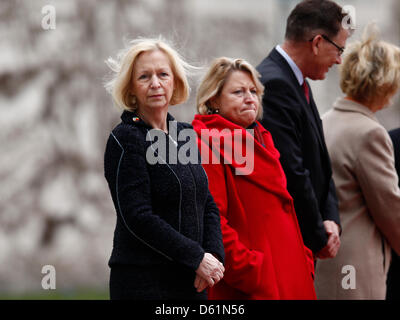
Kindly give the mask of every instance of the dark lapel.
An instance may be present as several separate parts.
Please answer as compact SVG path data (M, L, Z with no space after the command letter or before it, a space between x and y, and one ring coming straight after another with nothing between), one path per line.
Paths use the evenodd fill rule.
M296 90L297 94L300 98L300 102L303 108L315 131L322 149L326 149L323 140L323 134L321 122L319 114L315 103L313 97L312 93L311 88L307 82L306 82L309 88L310 104L308 104L307 100L304 94L303 88L300 86L298 81L293 71L288 63L274 47L269 56L274 62L278 64L282 70L284 75L286 76L293 85Z
M315 121L312 122L319 134L318 133L318 138L323 149L326 149L325 143L323 141L323 133L322 122L316 105L312 95L311 88L308 83L307 81L307 85L309 86L310 98L310 104L308 110L312 112L312 115Z

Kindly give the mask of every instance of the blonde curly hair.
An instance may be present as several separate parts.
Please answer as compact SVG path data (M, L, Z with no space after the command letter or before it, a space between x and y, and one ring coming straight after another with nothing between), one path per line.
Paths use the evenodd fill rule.
M398 90L400 82L400 48L392 44L379 40L379 32L375 24L371 23L365 28L363 34L362 39L351 44L345 50L342 64L340 68L340 86L343 92L351 98L364 104L371 104L384 101L391 96Z

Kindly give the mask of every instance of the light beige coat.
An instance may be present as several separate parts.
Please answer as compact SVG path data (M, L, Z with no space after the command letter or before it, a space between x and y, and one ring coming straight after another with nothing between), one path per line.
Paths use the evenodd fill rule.
M390 251L390 245L400 254L400 190L398 186L398 179L394 165L393 146L389 135L374 115L367 107L340 97L334 104L333 108L323 118L324 133L332 164L333 176L339 201L339 209L342 228L341 245L337 256L333 259L317 260L315 282L318 299L385 299L386 287L386 277L391 258ZM346 285L355 284L355 289L345 289ZM349 271L346 266L353 266L354 270ZM355 270L355 282L351 280Z

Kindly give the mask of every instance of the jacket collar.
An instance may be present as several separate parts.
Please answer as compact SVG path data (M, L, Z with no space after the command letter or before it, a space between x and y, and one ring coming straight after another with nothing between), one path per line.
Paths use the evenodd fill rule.
M363 114L375 121L378 122L378 120L373 112L367 107L361 104L351 100L345 99L344 97L340 97L334 102L333 107L336 110L347 112L354 112Z
M276 48L272 49L272 50L267 58L271 59L283 70L284 76L288 77L290 81L293 85L296 90L298 95L303 102L304 109L316 133L319 142L322 149L326 150L325 144L323 141L323 131L320 122L320 118L313 96L312 91L307 81L304 77L304 80L309 88L310 103L308 103L304 94L303 89L298 80L293 70L286 59L282 55Z
M300 86L302 85L305 80L302 72L297 65L289 55L280 45L277 45L275 48L282 56L287 62L291 68L296 77L297 80Z
M280 154L274 146L272 138L269 132L258 122L255 123L259 128L265 142L265 147L258 143L250 133L242 127L237 125L218 114L210 115L196 115L192 123L194 129L199 136L199 150L207 150L208 147L212 152L201 153L203 162L212 164L212 154L222 157L221 162L231 167L236 175L240 175L244 179L260 187L281 197L291 199L286 187L286 177L279 161ZM211 130L215 129L222 134L223 139L218 139L219 143L216 150L210 143L209 137L218 137L218 133ZM233 155L237 152L246 158L246 164L249 169L245 169L243 164L237 163ZM203 129L209 129L209 136L205 135L200 131ZM247 150L249 139L253 141L252 147ZM235 136L235 132L242 133L240 137ZM242 144L235 144L239 141L241 136ZM230 146L226 148L225 144ZM203 158L204 156L209 158Z
M207 128L209 129L214 128L219 130L228 129L232 129L230 130L236 129L245 130L244 128L232 122L218 114L204 115L196 114L193 122L202 127L203 128Z
M288 62L276 48L273 48L268 57L274 61L280 66L285 69L285 74L289 75L293 83L296 84L300 91L301 90L302 90L301 86L293 70L289 64Z
M303 102L307 105L309 104L307 101L305 96L303 90L302 86L303 82L306 82L310 90L309 89L310 100L310 104L314 103L311 89L305 77L301 74L302 77L302 81L301 85L300 82L292 67L283 55L275 48L274 47L270 53L267 58L271 59L283 69L285 75L290 78L291 83L293 84L297 91L300 97L302 97ZM300 73L302 72L299 68Z
M152 127L139 118L136 112L133 112L125 110L124 111L121 116L121 119L123 123L130 124L135 126L144 128L148 129L152 129ZM168 113L167 114L167 128L169 128L169 122L171 121L175 121L174 117Z

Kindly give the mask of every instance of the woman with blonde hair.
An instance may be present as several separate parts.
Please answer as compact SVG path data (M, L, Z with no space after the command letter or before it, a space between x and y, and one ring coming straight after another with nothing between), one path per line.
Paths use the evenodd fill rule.
M211 192L220 211L223 240L225 251L225 277L208 291L210 299L316 299L312 278L313 268L312 252L304 246L294 208L293 201L286 188L286 178L279 160L279 152L275 148L271 135L258 121L262 116L261 99L264 89L258 78L258 72L245 60L222 57L214 60L199 87L197 95L197 106L199 114L195 116L192 124L199 137L198 142L201 152L203 165L207 173Z
M189 89L184 69L189 66L165 41L158 39L139 39L130 43L129 48L120 53L118 61L108 61L115 75L106 86L112 95L114 102L124 110L121 117L122 122L112 130L107 143L104 159L105 174L117 214L113 248L109 264L111 269L110 280L110 299L207 299L203 285L212 286L223 277L224 268L222 264L224 257L218 210L208 189L207 177L200 163L184 163L179 159L171 159L171 154L177 154L186 141L179 141L176 136L191 125L175 121L168 111L169 106L182 103L188 98Z
M400 254L400 190L398 186L398 179L394 165L393 145L385 128L378 122L375 113L389 105L390 100L399 89L400 81L400 49L395 45L379 40L375 25L370 25L365 29L362 39L351 44L345 51L340 73L341 77L340 85L345 97L338 98L329 112L323 117L324 133L333 168L333 175L339 201L340 219L342 223L341 248L334 259L317 261L316 286L318 299L385 299L386 289L386 279L391 257L391 247Z

